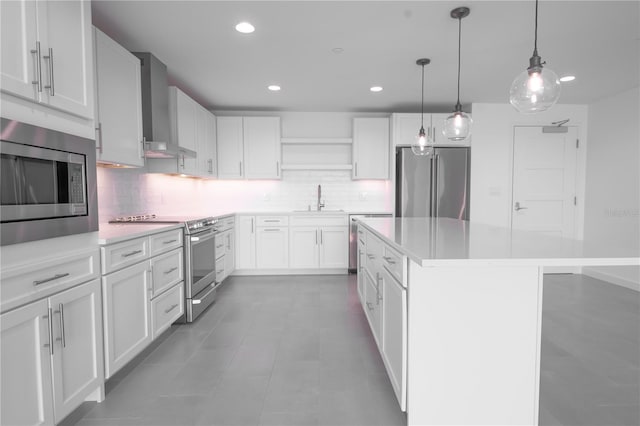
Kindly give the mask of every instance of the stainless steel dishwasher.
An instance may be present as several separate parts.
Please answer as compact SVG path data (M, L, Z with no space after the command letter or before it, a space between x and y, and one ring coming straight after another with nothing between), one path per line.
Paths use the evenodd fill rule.
M392 213L372 213L368 214L349 214L349 223L350 227L349 238L349 273L355 273L357 269L357 228L356 219L360 218L379 217L392 217Z

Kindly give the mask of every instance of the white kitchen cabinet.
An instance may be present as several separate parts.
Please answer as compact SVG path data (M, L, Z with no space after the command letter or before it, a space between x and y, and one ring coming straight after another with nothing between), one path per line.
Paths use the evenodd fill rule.
M101 318L99 281L95 280L0 315L2 333L1 358L2 368L2 401L1 424L53 424L59 422L82 403L90 394L103 385L102 325Z
M106 379L110 377L143 350L152 341L149 295L152 290L150 265L147 260L102 277L103 288L105 343L105 373Z
M280 179L280 162L281 154L280 131L280 117L243 117L244 157L245 168L244 173L244 177L248 179Z
M54 425L51 365L48 307L48 301L44 299L0 315L1 344L0 349L0 368L2 372L0 376L1 397L0 423L4 425Z
M236 228L237 241L236 242L236 268L241 270L244 269L256 269L256 235L255 216L238 216Z
M290 228L290 267L294 269L318 268L319 264L319 247L318 228L315 226L296 226Z
M242 117L216 117L218 177L220 179L239 179L243 177L243 122Z
M171 86L169 90L170 117L172 137L173 141L181 147L197 152L198 116L198 104L187 95L175 86ZM180 154L177 160L178 173L190 175L196 175L198 172L197 158L188 158Z
M224 260L225 278L231 274L235 269L235 229L230 229L225 232L225 236L224 241L225 245L224 249L225 251Z
M198 127L198 164L199 173L201 177L213 178L217 177L216 138L216 117L203 107L199 108Z
M319 268L348 268L348 227L344 226L324 226L319 228Z
M144 158L141 95L141 65L139 59L98 29L94 27L94 44L96 93L97 161L107 163L139 167L144 166Z
M217 117L217 137L218 175L219 179L280 179L280 158L281 154L280 135L280 117Z
M152 331L152 338L155 339L171 326L175 320L184 314L185 303L184 294L184 286L182 282L159 296L153 299L151 303Z
M20 1L0 2L2 53L1 77L0 84L2 91L88 119L94 119L94 100L91 11L91 2L81 0L57 1L38 1L22 0Z
M259 269L272 269L277 268L281 269L289 267L289 229L286 227L257 227L256 238L256 267Z
M353 160L352 179L389 179L389 118L385 117L377 118L353 118Z
M81 285L52 296L49 300L49 305L53 313L53 327L55 339L53 360L53 380L54 410L56 422L60 421L76 408L98 387L104 382L104 375L102 339L102 312L100 286L100 281L96 279L89 283Z
M421 115L412 113L392 114L392 144L394 147L400 145L407 146L413 144L416 140L421 124ZM445 137L442 132L445 120L451 113L434 113L432 114L424 114L424 127L427 135L435 135L434 144L442 146L450 145L461 146L469 146L469 141L452 142Z
M360 224L357 228L357 288L360 301L363 306L365 303L365 291L364 284L365 286L364 275L364 266L365 262L366 250L365 233Z

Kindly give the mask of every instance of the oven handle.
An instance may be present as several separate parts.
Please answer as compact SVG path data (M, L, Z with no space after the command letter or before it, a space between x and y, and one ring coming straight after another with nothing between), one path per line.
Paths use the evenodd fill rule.
M193 242L205 241L211 238L215 237L216 233L215 230L211 229L213 230L208 230L195 235L190 236L190 241Z
M213 292L216 290L214 287L211 287L209 291L205 292L207 293L201 297L197 299L192 299L192 304L194 305L199 304L205 299Z

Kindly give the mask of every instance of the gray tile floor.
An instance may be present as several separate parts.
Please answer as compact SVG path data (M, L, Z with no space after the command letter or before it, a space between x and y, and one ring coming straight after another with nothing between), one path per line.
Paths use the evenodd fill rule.
M108 383L106 400L102 404L86 403L64 422L68 425L87 426L114 425L406 425L406 418L399 408L357 297L354 276L280 276L275 277L232 277L219 293L217 303L192 325L173 327L156 349L144 357L126 374L118 375ZM541 379L540 425L639 425L639 360L640 306L638 293L585 277L560 275L545 277Z

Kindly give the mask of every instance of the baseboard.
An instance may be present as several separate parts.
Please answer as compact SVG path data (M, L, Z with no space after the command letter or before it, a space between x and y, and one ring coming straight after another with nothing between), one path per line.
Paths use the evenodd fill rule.
M616 285L640 292L640 283L630 280L611 274L606 273L596 269L592 267L582 267L582 274L601 280L609 282Z
M245 276L268 275L348 275L348 268L304 269L288 269L237 269L230 275L237 276Z

